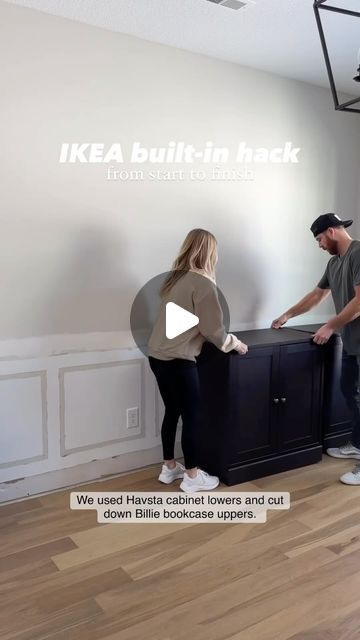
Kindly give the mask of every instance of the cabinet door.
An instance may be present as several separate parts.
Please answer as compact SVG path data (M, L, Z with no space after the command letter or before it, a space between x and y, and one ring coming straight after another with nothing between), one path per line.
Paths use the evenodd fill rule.
M279 412L280 450L296 449L312 444L321 443L321 413L322 363L323 355L320 347L311 343L307 344L294 344L282 346L280 350L279 381Z
M233 464L267 456L278 449L278 430L277 421L278 407L274 400L277 394L279 347L273 347L252 348L246 356L234 356L231 361L230 392L229 438L228 461Z

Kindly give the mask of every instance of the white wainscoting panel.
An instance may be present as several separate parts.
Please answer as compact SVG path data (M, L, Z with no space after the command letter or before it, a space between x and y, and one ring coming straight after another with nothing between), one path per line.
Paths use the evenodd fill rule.
M144 381L144 372L145 360L136 360L100 363L63 368L59 369L60 402L61 455L66 455L73 452L117 443L126 440L135 440L144 437L145 431L144 426L145 404ZM127 410L131 408L138 408L138 427L127 428Z
M0 352L0 503L8 502L119 475L155 464L152 472L157 479L162 460L160 429L164 410L155 379L147 360L137 348L111 348L99 350L74 349L72 337L65 336L54 341L51 336L25 346L22 341L12 347L13 355ZM138 408L138 423L136 427L127 428L127 409ZM174 456L181 457L181 425L179 425ZM106 343L106 336L100 336L95 343ZM67 350L68 343L74 350Z
M0 376L0 467L4 468L46 459L48 453L47 420L47 410L46 371L34 371Z

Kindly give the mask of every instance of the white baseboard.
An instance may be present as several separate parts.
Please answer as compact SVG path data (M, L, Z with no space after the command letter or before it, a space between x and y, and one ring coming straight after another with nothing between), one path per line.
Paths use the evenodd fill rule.
M146 467L154 465L160 465L162 461L162 454L161 445L145 451L133 452L116 456L110 459L98 460L68 468L51 471L46 473L6 482L0 484L0 504L15 502L36 496L49 494L88 483L103 481L135 471L139 471ZM175 454L177 458L182 458L180 443L176 443ZM154 468L154 478L160 470Z

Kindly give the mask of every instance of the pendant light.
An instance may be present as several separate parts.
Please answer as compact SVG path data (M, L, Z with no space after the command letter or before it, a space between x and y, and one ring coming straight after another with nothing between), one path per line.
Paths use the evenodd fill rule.
M360 97L352 99L341 104L339 103L338 94L331 65L329 54L321 18L321 14L323 11L327 11L349 16L356 18L360 18L360 12L358 12L353 10L327 5L328 0L314 0L314 5L313 5L318 29L326 66L334 103L335 109L341 111L360 113ZM357 55L357 64L358 62L357 74L353 79L355 83L360 83L360 48ZM359 23L359 46L360 44L360 21ZM354 64L356 64L356 60L354 60Z

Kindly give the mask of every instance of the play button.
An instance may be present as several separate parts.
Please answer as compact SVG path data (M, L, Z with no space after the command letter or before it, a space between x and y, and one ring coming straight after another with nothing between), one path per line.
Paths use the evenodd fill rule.
M178 336L199 324L199 318L195 315L189 312L173 302L166 303L166 337L169 339L173 339Z
M167 298L165 306L161 296L161 287L169 275L169 272L163 272L147 281L139 290L133 301L130 314L130 326L132 335L135 343L141 352L148 357L148 346L155 325L162 308L164 313L164 340L171 340L199 324L199 317L194 313L182 307L173 300L171 300L171 295ZM229 309L223 294L217 286L216 288L218 299L222 312L224 328L227 333L229 331L230 319ZM205 276L197 275L200 287Z

